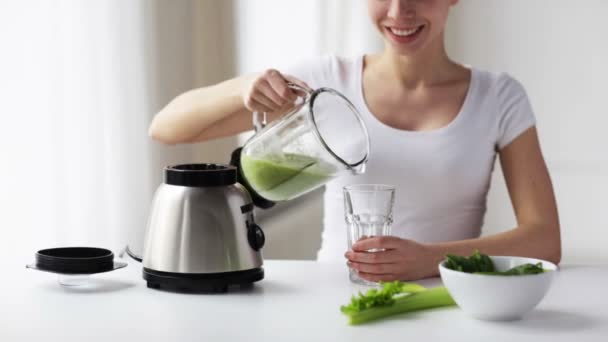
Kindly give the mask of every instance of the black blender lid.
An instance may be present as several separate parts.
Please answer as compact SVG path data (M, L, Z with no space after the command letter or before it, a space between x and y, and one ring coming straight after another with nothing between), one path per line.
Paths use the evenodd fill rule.
M230 165L218 164L202 163L200 164L184 164L169 166L165 167L164 178L164 183L172 185L194 187L204 187L227 186L237 183L237 171L235 167Z
M35 264L26 265L27 268L43 271L62 274L92 274L106 272L125 267L127 263L113 262L114 254L108 249L93 247L61 247L39 250L35 256Z

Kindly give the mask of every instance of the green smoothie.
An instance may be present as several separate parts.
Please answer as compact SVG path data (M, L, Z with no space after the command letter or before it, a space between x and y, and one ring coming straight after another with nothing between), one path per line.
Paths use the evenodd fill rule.
M293 198L312 189L325 182L334 176L336 172L335 168L312 157L294 154L286 154L279 157L270 157L266 159L257 159L244 155L241 156L241 166L243 174L251 187L261 196L272 201L280 201Z

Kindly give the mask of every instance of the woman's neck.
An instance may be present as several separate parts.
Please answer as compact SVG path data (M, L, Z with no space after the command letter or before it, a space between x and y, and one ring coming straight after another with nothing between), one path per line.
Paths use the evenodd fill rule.
M407 56L400 55L389 46L385 49L383 53L372 58L373 69L386 80L390 80L397 83L404 88L413 89L422 86L428 86L448 81L454 79L457 73L462 72L462 67L449 59L441 40L439 38L438 42L434 42L429 46L413 55Z

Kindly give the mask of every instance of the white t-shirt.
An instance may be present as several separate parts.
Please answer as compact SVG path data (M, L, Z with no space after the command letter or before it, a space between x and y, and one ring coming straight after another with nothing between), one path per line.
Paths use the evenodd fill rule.
M318 260L343 260L343 255L347 248L346 225L344 218L343 186L353 184L376 183L396 185L392 231L392 235L421 242L434 242L466 239L479 237L486 208L486 198L497 152L530 127L535 125L535 118L525 91L521 84L505 73L494 73L471 68L471 82L463 104L457 116L446 126L428 131L406 131L390 127L379 121L369 110L363 98L362 85L362 70L363 56L348 58L326 56L284 69L284 73L299 78L313 88L328 87L336 89L348 98L361 113L370 135L371 151L365 174L339 177L327 183L324 195L324 225L321 248L318 254Z

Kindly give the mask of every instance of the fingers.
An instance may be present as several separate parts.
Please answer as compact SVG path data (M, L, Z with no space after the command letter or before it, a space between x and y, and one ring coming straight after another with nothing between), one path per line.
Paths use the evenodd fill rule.
M247 108L252 111L259 111L270 112L278 109L282 106L281 101L277 94L273 90L272 88L265 79L258 78L253 83L250 89L246 95L244 101Z
M375 264L388 263L395 263L399 261L400 257L396 251L392 250L387 251L367 252L361 252L349 251L345 253L345 256L349 261L361 263Z
M273 111L272 106L269 105L269 100L264 100L264 103L254 99L250 99L247 103L246 101L246 106L249 110L253 112L257 112L268 113Z
M352 268L360 272L372 274L395 274L397 271L399 259L397 253L392 251L382 252L354 252L350 251L345 254L348 259L347 265Z
M378 237L372 237L360 240L355 243L352 247L353 251L357 251L361 252L376 249L381 249L388 250L395 249L399 247L404 243L404 239L392 236L382 236Z
M360 272L372 274L394 274L396 270L396 264L389 263L383 264L372 264L353 262L348 261L347 264L349 267L354 269Z
M278 71L274 70L270 70L266 72L266 79L272 90L273 96L276 100L275 102L281 106L285 105L287 103L292 103L296 100L297 96L288 86L288 80L283 77Z
M296 100L298 96L288 85L288 82L292 82L305 88L310 89L305 83L291 76L284 76L278 71L273 69L269 69L255 79L254 80L244 96L244 103L247 109L251 111L266 112L273 112L282 110L291 107Z
M270 84L267 81L262 83L258 87L258 92L259 96L267 101L274 111L280 108L285 105L287 101L279 96L274 90Z
M311 90L313 89L304 82L292 76L286 75L284 75L285 79L289 82L297 85L309 91L313 91ZM304 94L299 94L302 95L306 95Z

